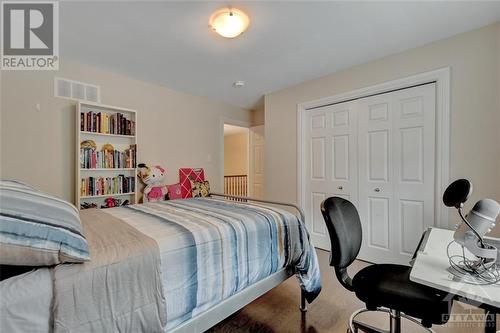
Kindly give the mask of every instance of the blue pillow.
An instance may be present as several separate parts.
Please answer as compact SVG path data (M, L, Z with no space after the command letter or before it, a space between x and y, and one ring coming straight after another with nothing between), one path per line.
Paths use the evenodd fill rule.
M90 260L87 241L84 236L78 210L72 204L42 192L24 183L10 180L0 180L0 264L24 266L45 266L63 263L76 263Z

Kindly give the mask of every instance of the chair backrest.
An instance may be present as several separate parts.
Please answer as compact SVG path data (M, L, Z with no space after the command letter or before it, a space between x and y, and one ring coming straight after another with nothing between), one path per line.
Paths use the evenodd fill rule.
M362 237L362 231L360 219L357 210L353 204L349 201L339 197L330 197L321 202L321 209L329 235L331 244L331 252L330 265L334 267L337 275L340 281L347 289L352 290L351 280L347 274L347 268L356 258L360 250Z

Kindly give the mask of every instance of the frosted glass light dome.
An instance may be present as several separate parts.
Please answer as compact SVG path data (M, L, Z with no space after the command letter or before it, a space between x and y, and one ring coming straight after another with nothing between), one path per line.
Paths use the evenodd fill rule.
M249 19L247 15L239 9L231 8L224 8L218 10L212 14L210 18L209 23L212 29L220 35L226 38L234 38L238 36L245 31L248 27L249 23Z

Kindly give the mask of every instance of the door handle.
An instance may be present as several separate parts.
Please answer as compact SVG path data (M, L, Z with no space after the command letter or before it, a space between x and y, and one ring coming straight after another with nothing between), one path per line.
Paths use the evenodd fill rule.
M339 186L337 187L339 190L343 190L343 186Z
M380 192L380 188L375 188L374 191L376 192Z

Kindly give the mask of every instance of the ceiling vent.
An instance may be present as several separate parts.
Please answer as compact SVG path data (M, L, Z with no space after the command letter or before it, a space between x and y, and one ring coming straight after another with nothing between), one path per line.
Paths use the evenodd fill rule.
M99 103L100 101L100 87L95 85L90 84L67 79L58 77L56 77L54 81L54 93L56 97L74 100L85 101Z

